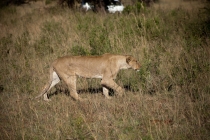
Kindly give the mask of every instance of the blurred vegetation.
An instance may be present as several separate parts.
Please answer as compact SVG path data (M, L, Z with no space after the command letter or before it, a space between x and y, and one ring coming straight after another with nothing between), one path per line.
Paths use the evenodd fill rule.
M10 4L19 5L27 3L30 1L37 1L35 0L1 0L0 3L0 7L8 6Z

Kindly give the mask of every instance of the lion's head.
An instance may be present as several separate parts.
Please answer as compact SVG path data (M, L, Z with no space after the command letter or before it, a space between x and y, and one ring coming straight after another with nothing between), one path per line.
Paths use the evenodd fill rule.
M140 65L138 61L133 57L131 56L127 56L126 59L127 64L131 66L131 68L137 71L139 71L140 67Z

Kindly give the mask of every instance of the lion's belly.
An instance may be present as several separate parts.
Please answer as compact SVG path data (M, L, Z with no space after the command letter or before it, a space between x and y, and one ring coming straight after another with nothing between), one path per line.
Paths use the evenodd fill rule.
M104 68L99 65L95 66L96 65L89 64L87 63L86 65L81 67L80 63L79 65L77 65L79 64L75 65L74 69L71 65L70 69L75 72L77 76L88 78L98 78L102 79L103 77L103 73L104 69L103 71Z
M102 79L103 77L103 75L101 74L87 73L76 73L77 76L87 78L97 78Z
M90 78L98 78L102 79L103 77L103 75L102 75L96 74L98 75L94 75Z

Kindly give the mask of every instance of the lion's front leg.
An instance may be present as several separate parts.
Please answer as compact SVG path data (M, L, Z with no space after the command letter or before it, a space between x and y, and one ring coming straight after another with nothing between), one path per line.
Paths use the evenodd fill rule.
M105 98L110 99L112 98L109 96L109 90L105 87L103 87L103 96L104 94Z
M103 86L111 88L117 92L117 95L122 96L124 92L125 92L123 88L122 88L118 85L117 85L113 79L105 80L107 79L102 79L101 83L102 85Z

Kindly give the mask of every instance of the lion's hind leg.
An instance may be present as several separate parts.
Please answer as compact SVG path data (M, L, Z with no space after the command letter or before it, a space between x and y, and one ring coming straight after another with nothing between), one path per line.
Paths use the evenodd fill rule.
M69 71L65 71L61 73L61 71L59 74L60 78L65 82L68 87L70 94L71 97L76 100L81 101L84 99L80 98L76 90L76 82L77 78L75 72L71 70L67 70Z
M53 71L53 76L51 84L48 90L48 91L58 83L60 82L60 78L59 77L55 71Z
M52 78L52 80L49 87L47 91L45 91L44 95L44 99L45 101L49 101L48 95L47 94L50 89L60 82L60 78L59 77L55 71L53 71Z
M42 96L43 95L44 95L44 99L45 101L49 101L49 99L47 95L47 92L58 83L60 82L60 79L55 71L52 71L52 73L50 73L50 78L49 82L45 85L41 93L41 94L34 98L38 98Z

